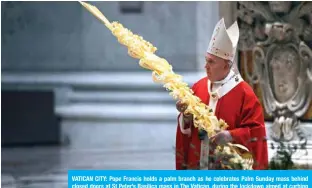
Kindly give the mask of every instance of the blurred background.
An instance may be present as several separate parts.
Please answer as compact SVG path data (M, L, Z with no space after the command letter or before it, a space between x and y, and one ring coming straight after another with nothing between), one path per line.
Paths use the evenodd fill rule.
M67 169L175 169L175 155L174 150L177 112L175 108L175 102L161 85L152 82L151 72L140 67L137 60L128 56L126 48L118 43L116 39L107 28L77 2L1 2L1 46L2 128L1 173L3 187L67 187ZM224 17L227 27L238 19L241 31L239 47L236 63L239 71L246 81L251 85L261 101L265 110L267 127L275 135L269 142L271 149L279 142L305 144L304 155L293 159L302 164L306 164L311 158L309 135L312 131L311 82L312 78L311 53L312 30L311 28L312 16L310 12L311 3L273 2L188 2L119 2L89 2L100 9L110 21L117 21L158 48L156 54L165 58L190 86L204 75L205 53L215 25L220 18ZM275 37L274 33L286 25L273 25L279 18L283 18L283 22L288 24L301 23L300 28L293 37L284 37L280 42L292 42L295 46L294 55L298 58L290 62L290 69L267 72L271 75L265 78L252 52L259 43ZM294 92L282 97L274 81L286 72L298 65L300 70L285 79L281 79L286 87L293 87ZM273 103L288 104L294 97L298 107L288 108L287 113L279 113L267 105L266 101ZM281 53L273 50L267 57L276 60L274 54ZM305 41L306 47L299 48L300 41ZM290 14L293 10L299 10L300 14ZM274 97L266 94L275 91ZM277 62L289 62L289 58ZM300 84L292 84L297 80L301 80ZM300 40L296 41L294 36L299 36ZM286 105L278 111L285 111ZM263 60L262 64L272 62ZM273 83L271 88L264 87ZM270 157L275 152L270 151ZM304 56L302 51L308 54Z

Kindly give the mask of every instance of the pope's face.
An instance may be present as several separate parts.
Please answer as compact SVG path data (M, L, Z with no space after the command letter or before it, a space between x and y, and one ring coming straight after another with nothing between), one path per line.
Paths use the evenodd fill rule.
M226 75L229 70L229 65L227 61L214 55L207 53L206 52L205 60L206 58L206 63L205 67L208 78L211 82L222 80Z

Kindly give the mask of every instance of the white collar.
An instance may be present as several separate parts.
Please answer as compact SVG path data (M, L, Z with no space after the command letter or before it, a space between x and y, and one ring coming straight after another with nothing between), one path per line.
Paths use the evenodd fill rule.
M210 95L214 100L218 100L219 99L225 95L230 91L237 85L244 80L242 78L240 75L236 75L232 70L228 75L222 82L225 81L222 86L215 91L213 93L211 90L211 83L209 79L208 82L208 92ZM219 80L218 82L220 82ZM214 83L215 85L215 82Z

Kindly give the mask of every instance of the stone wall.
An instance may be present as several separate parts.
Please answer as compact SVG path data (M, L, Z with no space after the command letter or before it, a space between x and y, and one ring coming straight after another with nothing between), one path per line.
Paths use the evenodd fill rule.
M136 60L129 57L125 48L118 43L107 28L77 2L2 2L2 71L9 72L28 72L93 71L142 71ZM215 23L218 19L218 2L144 2L141 13L135 13L125 14L120 11L120 2L91 2L101 10L110 21L119 21L126 27L142 36L158 48L157 54L167 59L177 71L194 71L200 69L204 60L203 56Z

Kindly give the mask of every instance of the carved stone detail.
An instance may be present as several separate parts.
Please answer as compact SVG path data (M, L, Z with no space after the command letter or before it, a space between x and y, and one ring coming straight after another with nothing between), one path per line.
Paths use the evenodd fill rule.
M294 139L300 137L297 131L300 124L298 119L306 113L312 99L312 52L311 48L312 44L312 2L244 2L238 2L238 8L237 15L241 32L240 35L239 48L241 51L252 50L253 57L254 73L249 74L246 67L246 61L244 65L247 77L252 84L259 83L263 98L264 107L267 113L274 118L271 136L273 140L284 141L289 141Z

